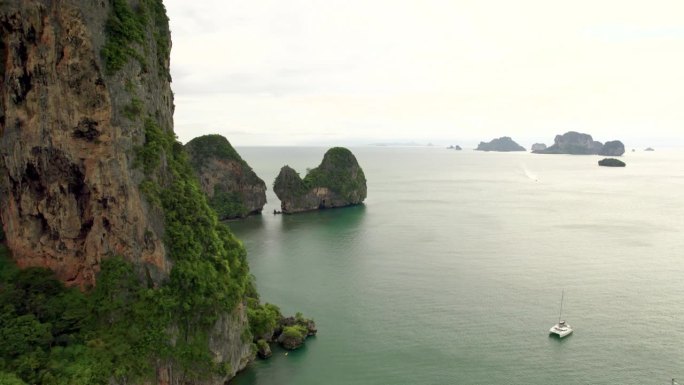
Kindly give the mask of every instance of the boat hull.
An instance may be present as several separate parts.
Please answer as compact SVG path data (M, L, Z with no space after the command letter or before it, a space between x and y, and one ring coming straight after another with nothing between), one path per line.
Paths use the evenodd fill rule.
M557 324L558 325L556 325L550 329L550 334L557 335L560 339L569 335L574 331L572 329L568 324L561 326Z

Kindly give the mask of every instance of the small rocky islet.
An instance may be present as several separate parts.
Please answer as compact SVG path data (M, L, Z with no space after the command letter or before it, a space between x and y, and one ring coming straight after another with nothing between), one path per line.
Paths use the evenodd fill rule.
M613 158L605 158L603 159L598 161L598 165L600 166L607 167L625 167L627 163L625 163L620 160Z
M367 196L367 188L365 175L351 151L342 147L333 147L326 152L320 165L308 171L303 180L296 171L287 165L282 167L274 182L273 189L281 203L282 214L289 214L314 210L349 206L361 204Z
M251 329L253 341L255 347L256 355L263 359L267 359L272 355L271 348L271 344L277 343L286 350L294 350L300 348L308 337L317 335L317 328L314 320L305 318L299 312L293 317L284 317L277 306L267 303L263 305L254 306L254 304L249 304L248 310L248 314L251 324Z

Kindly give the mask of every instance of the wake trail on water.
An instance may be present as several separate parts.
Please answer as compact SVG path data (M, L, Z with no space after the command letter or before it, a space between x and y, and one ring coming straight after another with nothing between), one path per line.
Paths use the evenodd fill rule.
M524 163L521 163L521 167L524 173L528 178L537 182L539 181L538 176L538 175L530 171Z

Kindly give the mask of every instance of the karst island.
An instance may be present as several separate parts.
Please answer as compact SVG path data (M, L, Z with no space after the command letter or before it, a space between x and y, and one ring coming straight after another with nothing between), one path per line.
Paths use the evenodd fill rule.
M554 144L546 148L541 148L533 149L532 153L541 154L560 154L583 155L593 155L616 156L620 156L624 154L625 150L624 144L620 140L609 141L604 144L593 139L592 135L570 131L562 135L557 135L554 140Z
M212 134L195 138L188 142L185 146L191 164L197 176L203 191L207 195L210 206L215 210L221 220L228 219L243 218L249 215L261 213L266 201L266 186L264 182L241 157L226 138L220 135Z
M511 137L503 136L505 137L496 138L488 142L480 142L475 151L496 152L507 152L526 151L524 147L515 142Z
M274 182L273 190L281 201L281 213L288 214L322 209L342 207L361 204L365 200L367 193L366 179L363 171L351 151L342 147L335 147L328 150L325 154L323 160L319 166L309 170L303 180L296 171L288 166L283 166Z

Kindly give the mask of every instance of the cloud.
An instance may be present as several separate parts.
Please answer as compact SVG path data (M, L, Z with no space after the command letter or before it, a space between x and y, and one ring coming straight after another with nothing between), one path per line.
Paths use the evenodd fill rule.
M573 128L600 137L675 136L684 124L684 73L684 1L654 0L648 6L609 0L599 2L582 0L569 3L535 0L508 1L434 0L328 0L319 2L304 0L209 0L196 2L166 0L173 34L172 71L176 96L176 129L181 139L205 130L226 130L250 144L279 140L289 144L328 138L409 139L424 142L433 137L449 137L475 140L504 135L547 138Z
M678 26L669 26L648 27L628 25L600 25L587 28L586 35L588 38L597 39L607 43L627 43L642 40L684 40L684 27Z

